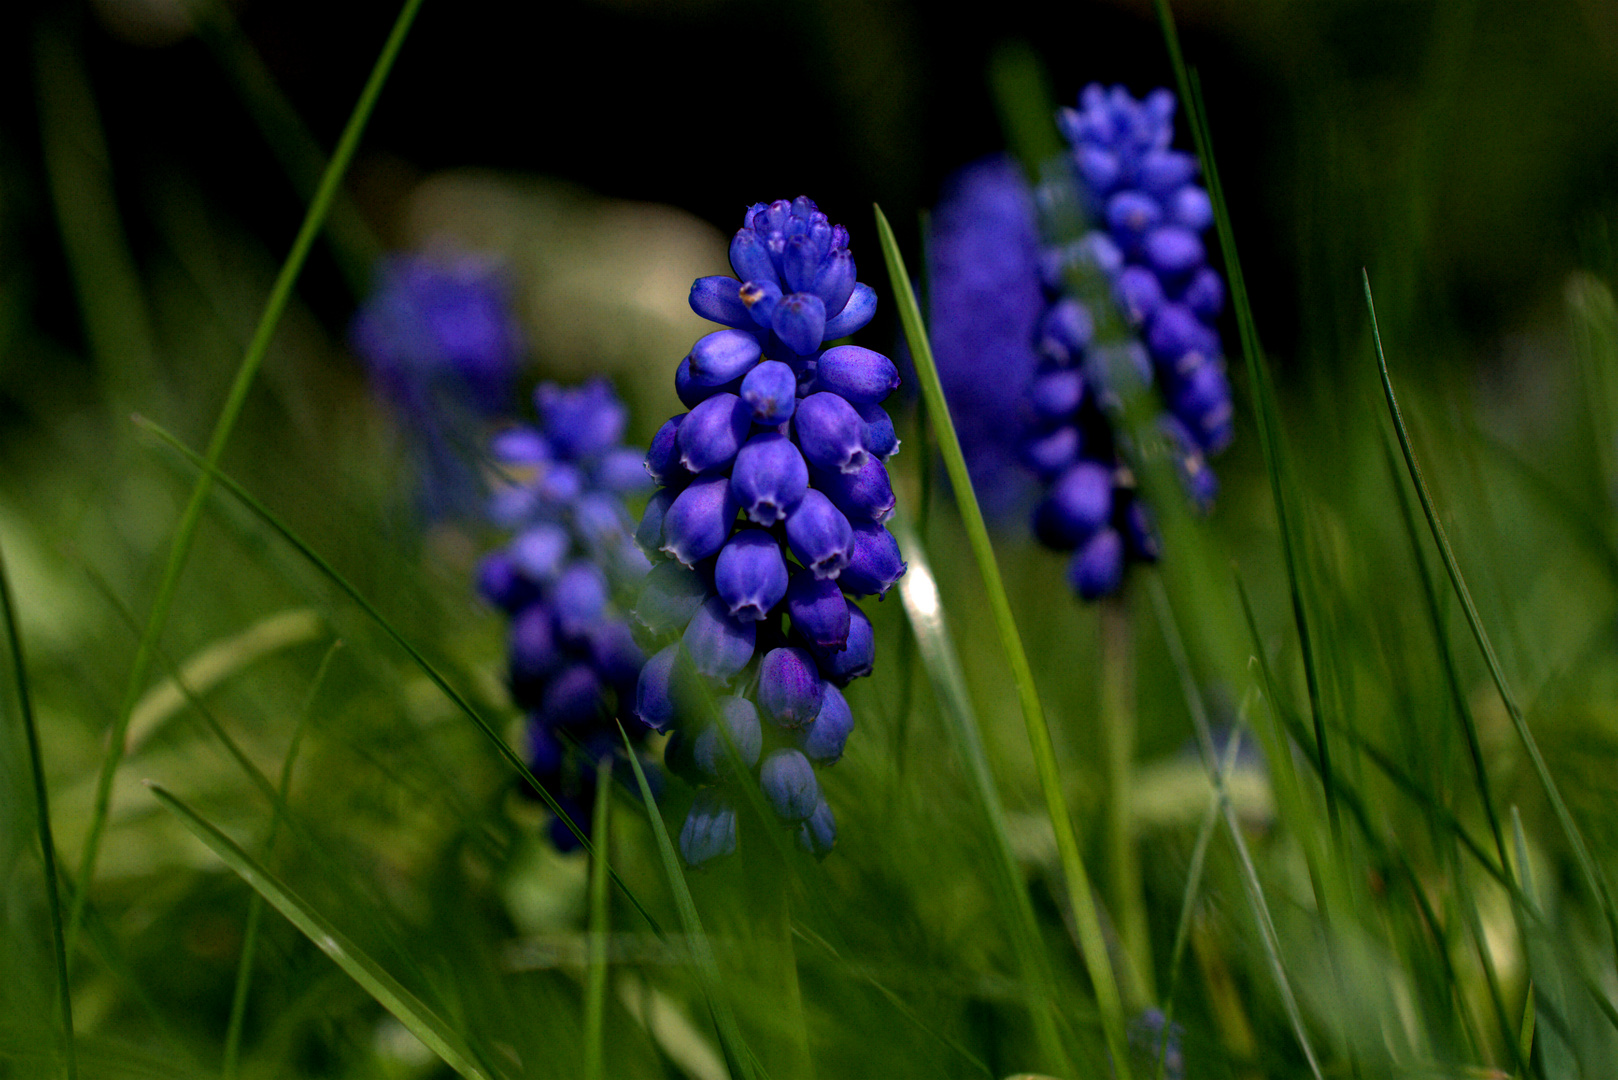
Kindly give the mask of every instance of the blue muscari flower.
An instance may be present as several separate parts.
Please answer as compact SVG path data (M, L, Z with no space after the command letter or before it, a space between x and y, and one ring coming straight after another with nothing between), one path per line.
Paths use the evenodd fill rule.
M1162 1011L1154 1007L1147 1009L1129 1023L1128 1038L1134 1060L1139 1068L1152 1070L1148 1075L1157 1075L1157 1065L1161 1058L1163 1080L1183 1080L1185 1073L1181 1041L1183 1030L1178 1023L1169 1022Z
M681 853L692 867L732 851L736 842L733 751L756 776L767 801L805 850L822 858L834 845L836 826L814 770L840 759L854 718L839 688L872 670L875 649L871 623L850 597L885 593L906 570L896 541L883 525L895 504L884 461L899 448L893 424L881 405L900 378L893 362L877 352L835 341L864 327L876 312L876 292L858 280L846 233L806 198L751 206L730 246L735 276L699 278L689 294L692 310L724 327L699 339L675 371L676 392L689 412L672 418L653 436L645 468L658 485L634 537L655 565L646 578L634 612L645 630L667 644L642 669L636 692L636 714L646 726L672 733L665 754L669 769L701 788L680 834Z
M471 256L447 257L414 254L389 256L378 264L374 290L357 311L350 328L350 341L378 392L398 414L423 473L422 501L429 516L473 510L478 489L475 448L483 436L479 428L505 410L523 351L522 334L511 308L508 285L489 261Z
M1109 390L1101 381L1110 367L1120 367L1159 387L1165 409L1159 430L1195 505L1209 508L1218 486L1205 458L1226 448L1233 432L1230 390L1215 321L1224 303L1224 282L1208 264L1201 234L1213 223L1212 208L1191 156L1171 148L1175 102L1166 89L1135 100L1124 88L1092 84L1080 95L1080 109L1063 109L1058 119L1094 230L1062 249L1038 247L1033 197L1017 169L1003 158L971 165L953 180L935 217L931 281L933 330L941 375L960 412L963 444L973 461L975 483L1004 491L1005 460L1014 450L1046 489L1034 513L1035 534L1048 546L1074 553L1067 574L1074 591L1090 600L1119 588L1129 560L1154 561L1158 544L1128 471L1121 466L1108 417ZM1064 294L1066 270L1075 266L1104 275L1135 338L1110 357L1094 340L1096 318L1080 301Z
M599 761L605 756L617 762L623 753L614 718L639 741L655 723L638 719L634 701L646 661L618 601L635 594L650 565L633 542L633 523L624 499L649 492L652 484L637 459L635 473L625 471L623 438L628 412L605 380L597 379L572 389L544 383L534 393L539 423L502 430L492 441L489 455L500 471L490 509L498 524L514 534L505 546L484 558L477 580L484 597L510 614L509 679L514 701L526 711L529 769L581 827L588 827ZM706 593L672 583L665 606L687 621ZM576 846L576 837L557 819L550 828L554 843L564 851ZM665 682L678 673L664 670Z

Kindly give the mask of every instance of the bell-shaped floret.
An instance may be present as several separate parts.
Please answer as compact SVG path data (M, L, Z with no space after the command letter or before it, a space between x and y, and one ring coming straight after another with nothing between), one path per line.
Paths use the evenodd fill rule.
M563 388L553 383L542 383L535 390L536 406L547 436L559 456L575 460L593 457L620 443L628 423L628 411L604 378L595 378L576 388Z
M682 631L709 594L709 589L700 572L670 559L655 565L642 582L633 613L638 621L655 635Z
M665 489L657 492L649 499L635 532L634 540L639 549L651 559L659 560L665 557L662 551L664 519L675 498L676 492Z
M735 808L725 796L710 790L699 792L680 831L679 844L682 857L694 870L717 858L732 854L736 850L737 834Z
M753 423L772 427L784 423L791 418L796 405L797 376L787 364L774 360L766 360L754 367L742 380L740 395L751 409Z
M711 387L723 385L741 377L759 361L763 351L757 337L751 330L727 329L711 333L698 340L689 354L691 380L695 385Z
M897 503L886 468L881 462L869 457L864 465L854 472L814 471L812 477L815 487L823 491L852 523L867 521L880 523L892 516Z
M852 528L846 516L820 491L810 488L786 520L786 533L790 548L801 564L817 578L835 579L848 562L852 545Z
M779 727L791 729L801 728L812 722L820 711L822 699L822 685L813 656L804 649L786 646L770 650L761 663L759 670L758 700L766 715Z
M812 815L820 800L820 790L811 764L800 750L784 747L767 755L760 767L759 782L767 802L779 817L790 822L804 821Z
M852 253L844 248L829 253L821 262L815 274L811 289L823 302L828 316L835 316L844 309L856 286L856 269Z
M834 815L823 797L817 804L813 813L800 826L797 835L797 842L800 848L813 856L818 860L822 860L834 849L836 838L836 825Z
M727 683L742 671L752 658L756 641L756 623L733 618L729 615L724 601L716 596L709 598L698 610L682 635L682 642L698 672L719 682Z
M762 528L744 528L732 536L718 556L714 572L715 588L734 619L750 622L762 620L785 596L788 586L788 572L778 541Z
M745 768L751 769L758 762L762 748L762 730L756 707L745 697L727 696L716 702L717 722L706 726L691 740L691 757L698 773L706 780L719 780L732 774L730 752L724 743L727 732L732 747Z
M761 281L750 280L742 287L739 296L754 324L761 329L768 330L772 329L774 312L783 295L779 284L772 280Z
M663 519L661 550L689 566L718 553L728 537L739 508L736 498L732 493L730 477L715 475L696 479L674 499Z
M1044 480L1049 480L1061 474L1078 459L1082 440L1078 427L1069 422L1048 432L1034 434L1022 445L1022 457L1026 464Z
M700 698L700 688L690 658L679 644L671 644L650 658L642 668L636 687L634 715L646 726L658 732L666 732L683 718L694 715L696 701Z
M679 429L688 414L681 414L666 421L654 435L645 459L645 471L660 486L680 487L689 482L690 474L680 462Z
M886 411L878 404L857 405L855 407L865 425L863 436L864 447L875 457L882 461L898 452L900 443L892 420Z
M1085 385L1082 372L1075 368L1054 368L1036 375L1028 390L1027 399L1034 414L1040 421L1059 422L1068 418L1077 410L1084 397Z
M589 628L601 618L609 600L610 588L603 571L592 562L577 560L569 564L557 580L550 594L558 628L565 639L575 641L582 639Z
M866 326L874 316L877 309L877 295L871 287L863 283L856 283L845 305L833 316L827 320L823 333L823 340L835 340L855 333Z
M698 278L692 285L689 298L691 309L701 317L732 327L743 327L751 324L751 316L739 296L742 282L732 277L721 275Z
M819 389L837 394L853 404L878 404L897 388L900 381L897 368L889 358L872 350L851 344L827 349L818 359L816 369L816 384Z
M809 356L820 347L826 319L825 303L817 296L807 292L793 292L783 297L773 310L771 326L778 338L794 353L800 356Z
M771 526L796 510L808 490L809 472L802 455L789 438L776 432L766 432L752 437L738 452L730 480L733 497L749 519L760 525Z
M1206 257L1204 246L1196 233L1178 226L1166 226L1153 229L1145 238L1142 251L1146 265L1166 278L1184 280L1184 276L1204 265Z
M540 583L549 582L557 576L569 552L571 541L566 529L552 522L541 522L529 528L515 538L508 549L514 565L529 580Z
M907 564L903 561L897 541L881 523L863 522L853 525L853 542L849 564L838 577L837 584L854 596L871 595L883 596L906 572Z
M1035 513L1035 531L1043 543L1060 550L1073 548L1087 539L1110 519L1112 504L1112 475L1108 468L1096 462L1081 460L1069 468L1055 483Z
M682 465L691 472L699 474L714 471L727 471L751 428L752 409L735 394L721 393L699 403L681 424L679 434Z
M1122 581L1125 562L1125 551L1122 537L1115 529L1108 527L1098 531L1075 551L1068 568L1068 579L1072 588L1082 599L1093 600L1116 591Z
M841 651L810 646L821 673L827 680L840 687L845 686L853 679L870 675L874 665L874 633L872 624L857 605L849 604L851 618L849 636L845 646Z
M834 471L856 471L870 458L863 441L864 423L847 399L835 393L818 392L810 394L799 403L792 422L797 441L807 462L819 468Z
M846 645L850 623L849 605L839 585L839 580L819 578L809 571L798 571L792 575L786 597L786 608L794 630L810 644L821 648L840 649Z
M841 690L829 683L822 683L823 697L820 711L814 720L799 733L799 746L812 762L819 765L829 765L838 761L842 756L847 739L855 725L852 712Z

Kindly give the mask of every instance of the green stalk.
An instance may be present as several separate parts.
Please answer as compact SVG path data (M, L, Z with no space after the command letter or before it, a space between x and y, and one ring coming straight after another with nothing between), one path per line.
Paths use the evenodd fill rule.
M69 952L76 937L110 810L112 782L122 759L126 732L132 710L142 693L195 536L217 467L314 242L323 225L378 98L423 0L406 0L361 93L270 294L258 326L239 367L204 456L206 465L197 479L170 546L167 562L136 655L98 779L93 811L76 880L75 896L67 934Z
M48 908L52 931L52 945L56 963L61 1027L61 1051L67 1080L77 1080L77 1066L71 996L60 900L57 887L56 853L50 819L48 793L38 733L28 681L25 654L4 559L0 553L0 606L3 610L20 713L28 744L36 805L36 827L39 834Z
M603 1030L609 921L607 862L609 849L608 835L612 786L611 755L603 755L597 766L596 794L592 818L592 834L595 844L590 863L589 897L590 913L584 1023L585 1080L600 1080L603 1075Z
M1053 743L1021 637L1016 626L985 523L967 469L908 275L892 229L879 206L873 208L890 279L932 425L955 494L957 505L986 590L1001 643L1012 670L1039 779L1059 851L1067 892L1085 963L1093 985L1113 1066L1120 1080L1130 1080L1125 1022L1116 978L1110 962L1092 890L1062 786Z
M1129 963L1131 1012L1144 1007L1156 1000L1148 923L1132 811L1132 788L1136 734L1134 688L1133 622L1126 597L1105 597L1098 603L1101 680L1100 726L1106 775L1105 846L1109 908L1115 916L1123 953Z

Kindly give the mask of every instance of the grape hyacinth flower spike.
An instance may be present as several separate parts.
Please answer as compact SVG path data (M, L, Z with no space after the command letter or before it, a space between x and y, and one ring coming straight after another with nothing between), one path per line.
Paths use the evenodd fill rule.
M511 306L508 284L490 261L472 256L441 257L413 254L387 257L378 265L376 287L357 312L350 328L350 343L363 362L373 385L399 418L423 477L421 499L428 518L475 511L479 489L474 450L484 439L483 426L506 410L523 349L522 335Z
M588 829L599 760L623 754L616 721L622 721L634 742L642 742L649 728L635 718L633 704L645 658L617 601L632 597L650 566L636 544L626 500L651 491L639 452L621 443L629 414L605 380L598 379L569 390L547 382L535 391L539 424L509 428L494 437L489 453L502 474L489 511L495 524L513 534L507 545L485 557L478 573L483 597L510 615L509 682L514 701L527 712L527 760L531 771L580 827ZM576 836L557 818L551 825L552 842L563 852L577 846Z
M952 184L935 217L932 305L941 376L951 397L968 416L980 402L995 412L980 460L1012 444L1045 491L1033 513L1035 534L1046 546L1072 552L1068 583L1085 600L1116 592L1130 561L1155 561L1158 551L1149 513L1120 458L1108 411L1114 403L1108 372L1122 370L1157 388L1164 409L1158 431L1195 506L1209 509L1218 486L1206 459L1226 448L1232 436L1231 396L1216 321L1224 302L1224 281L1207 263L1203 237L1214 218L1193 157L1172 148L1174 97L1162 88L1137 101L1123 88L1091 84L1058 119L1092 230L1062 248L1029 244L1037 229L1033 196L1013 165L999 158L969 167ZM1067 274L1073 271L1103 277L1130 332L1128 341L1097 341L1100 314L1066 293ZM1023 376L1023 387L1013 420L1001 388L1009 371ZM1035 280L1043 295L1037 307L1028 303Z
M699 339L675 370L676 391L689 411L670 419L652 439L645 468L658 485L635 536L655 565L646 579L634 612L645 630L665 643L640 672L636 714L648 727L672 733L665 754L670 769L701 789L679 834L687 864L698 866L736 848L736 765L753 772L769 806L805 851L823 858L835 844L836 822L816 772L840 759L854 719L840 688L873 669L872 626L853 598L884 594L906 571L897 543L884 525L895 505L884 462L898 447L882 402L900 381L893 361L864 347L830 344L866 326L876 311L876 292L858 280L846 230L804 197L751 206L729 247L734 276L701 277L689 292L692 310L724 327Z

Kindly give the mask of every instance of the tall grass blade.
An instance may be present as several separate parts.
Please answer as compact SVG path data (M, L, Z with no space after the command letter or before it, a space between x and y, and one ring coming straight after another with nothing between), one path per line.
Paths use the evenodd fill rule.
M596 847L590 863L588 952L586 973L584 1034L585 1080L600 1080L603 1074L603 1028L607 967L607 938L610 931L606 865L610 849L609 832L612 783L610 756L604 754L597 767L596 794L592 818L592 834Z
M28 679L26 657L3 553L0 553L0 606L3 612L19 712L27 743L34 790L36 826L42 857L46 898L52 933L52 948L57 970L60 1051L64 1073L69 1080L77 1080L77 1063L72 1005L61 904L57 884L56 850L52 832L47 784L37 726Z
M685 879L680 862L632 745L620 725L620 732L635 776L682 925L730 1072L747 1080L763 1080L758 1064L743 1039L727 998L711 943L706 935Z
M207 465L196 481L172 540L164 569L133 663L98 778L94 807L76 879L77 887L67 938L70 950L93 877L109 812L113 779L122 759L129 718L143 691L194 539L217 467L270 345L307 257L329 211L383 87L423 0L406 0L352 112L279 275L222 408L204 456Z
M478 1063L458 1033L347 938L297 894L259 865L249 854L215 826L203 819L160 786L148 781L148 787L163 806L176 815L190 831L251 886L452 1069L469 1080L493 1080L493 1076Z
M209 472L219 485L280 536L352 601L392 640L401 648L439 690L490 740L499 754L540 796L547 806L579 840L585 851L593 855L594 849L588 835L571 817L556 799L533 775L524 761L460 691L342 575L266 507L237 482L208 463L174 436L146 418L136 416L135 423L184 457L194 466ZM661 927L611 866L607 872L658 937L664 936Z
M1089 876L1084 864L1057 765L1054 746L1022 641L1014 620L994 552L950 414L921 316L894 233L880 207L873 207L890 281L930 418L956 498L957 505L990 601L996 627L1016 684L1042 791L1057 843L1069 899L1085 963L1095 991L1108 1047L1121 1080L1130 1080L1127 1043L1121 998L1102 931Z
M897 514L888 522L910 567L899 583L899 592L918 652L940 705L947 732L971 779L973 793L985 818L996 856L993 881L1002 913L1001 923L1009 934L1030 996L1028 1007L1042 1053L1062 1075L1072 1075L1072 1066L1058 1032L1055 1017L1058 1006L1053 974L1041 942L1032 903L1011 842L1004 809L987 756L976 711L973 706L926 551L907 517Z
M1377 321L1368 273L1362 271L1364 290L1382 386L1403 457L1440 555L1473 635L1514 728L1527 753L1538 780L1573 853L1585 886L1602 910L1616 955L1618 951L1618 915L1609 891L1590 854L1586 841L1571 815L1509 685L1441 523L1416 457L1394 392Z

